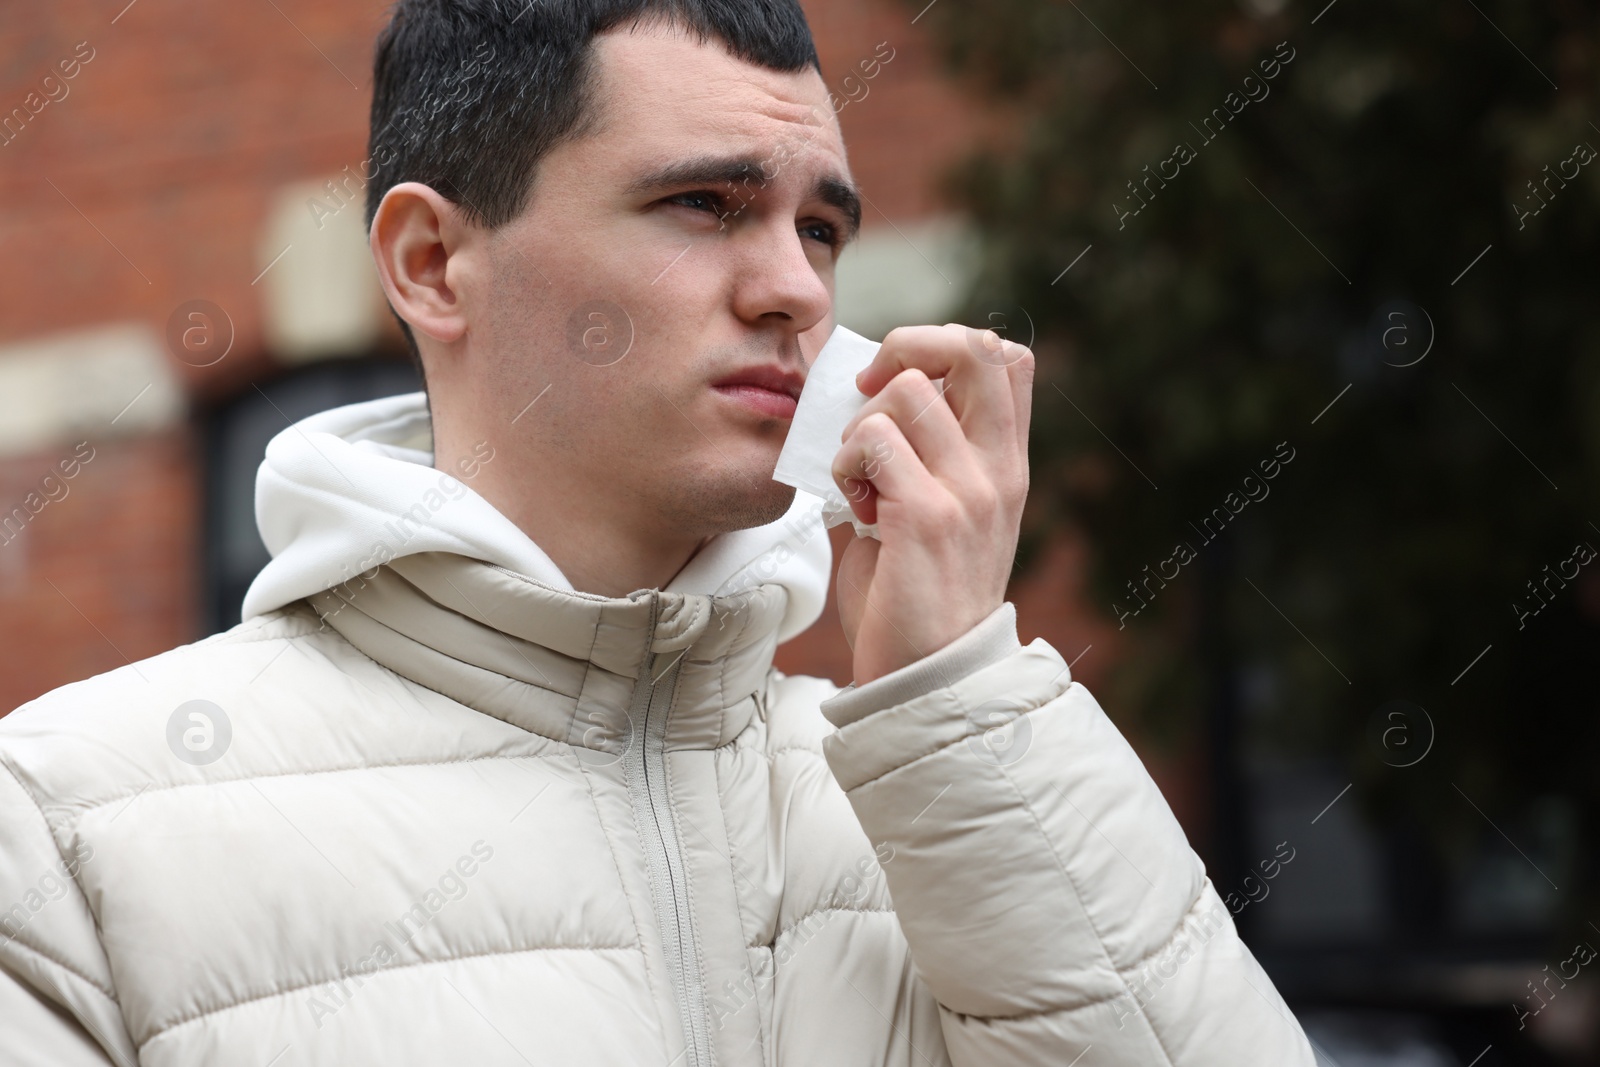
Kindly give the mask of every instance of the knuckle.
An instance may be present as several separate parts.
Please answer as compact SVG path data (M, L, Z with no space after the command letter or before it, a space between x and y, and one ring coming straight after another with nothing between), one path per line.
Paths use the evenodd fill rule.
M856 432L873 441L887 439L891 441L898 435L896 424L893 418L886 412L880 409L865 416L858 425Z
M1000 512L1002 503L1002 494L999 488L993 483L985 479L980 481L970 490L971 504L976 513L986 515L992 515Z
M891 383L891 388L895 390L895 395L911 401L928 402L937 392L937 388L927 374L920 368L913 367L901 372Z
M957 500L947 494L940 493L932 497L923 513L924 520L928 528L935 531L948 531L954 529L963 517L963 510Z
M884 335L883 345L887 347L891 346L898 348L907 344L914 335L915 327L902 325L893 328Z

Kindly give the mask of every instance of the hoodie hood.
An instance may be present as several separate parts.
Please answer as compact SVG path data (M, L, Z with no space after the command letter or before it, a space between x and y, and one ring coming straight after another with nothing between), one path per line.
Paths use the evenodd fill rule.
M432 467L432 427L424 393L418 392L339 407L310 416L274 436L257 474L255 505L258 529L272 559L251 584L243 603L243 618L248 620L334 586L391 559L423 552L448 552L498 565L558 590L577 590L533 540L461 479ZM665 589L685 593L731 595L768 582L785 587L789 599L778 637L783 642L808 628L822 614L831 570L831 548L822 519L822 500L801 490L785 517L765 526L716 535L699 550Z

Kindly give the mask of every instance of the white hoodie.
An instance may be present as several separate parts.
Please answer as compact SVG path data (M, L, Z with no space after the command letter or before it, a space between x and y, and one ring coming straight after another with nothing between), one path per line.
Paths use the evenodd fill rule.
M496 564L560 590L574 587L542 549L463 480L433 467L431 422L424 393L418 392L339 407L308 417L279 433L270 442L256 482L256 513L262 540L273 557L250 586L242 606L245 621L337 585L394 558L426 552L448 552ZM822 520L822 500L799 490L784 517L764 526L722 534L710 540L664 589L670 592L714 594L744 587L756 579L785 587L790 601L778 637L783 642L808 628L824 610L831 567L831 547Z

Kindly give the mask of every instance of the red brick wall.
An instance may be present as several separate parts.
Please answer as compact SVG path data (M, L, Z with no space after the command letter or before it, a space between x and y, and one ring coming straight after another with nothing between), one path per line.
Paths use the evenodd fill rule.
M926 24L912 25L917 10L891 0L810 2L804 4L816 41L826 83L843 103L839 115L853 176L870 202L863 214L863 226L884 226L886 217L898 223L943 211L946 205L939 188L944 170L986 142L1002 143L1013 134L1013 122L1005 112L986 107L951 82L924 31ZM860 63L872 60L883 43L882 55L893 55L870 79L863 78Z
M319 49L363 85L372 41L384 5L376 0L319 4L288 0L278 4L316 44L316 49L271 5L175 5L142 0L117 16L119 5L71 0L54 5L17 5L0 26L0 107L10 109L83 40L95 53L71 81L67 98L47 105L15 140L0 147L0 230L5 236L0 296L7 339L108 319L144 319L160 331L170 310L188 298L207 297L229 310L240 342L215 375L237 376L261 349L257 295L250 283L263 265L256 247L272 191L287 181L317 176L363 158L368 93L347 83L315 50Z
M53 5L17 5L0 24L0 114L21 105L64 60L85 55L63 98L49 102L0 151L0 343L104 322L142 320L161 336L173 307L197 297L226 308L238 332L229 358L205 372L171 361L197 399L239 389L268 368L254 278L263 265L257 246L273 191L285 182L321 175L362 159L368 94L346 82L272 5L174 5L144 0L129 7L67 0ZM200 475L194 430L182 426L156 438L96 442L97 454L61 502L48 505L17 543L0 547L0 713L54 687L194 639L198 633ZM279 5L327 56L364 85L372 39L384 6L375 0L328 5L286 0ZM45 454L0 459L0 507L11 507L58 457Z
M4 668L0 673L0 707L8 710L65 682L88 677L152 655L193 639L199 578L197 459L188 430L181 429L136 440L90 442L94 455L72 478L60 480L67 494L44 505L15 539L0 545L0 639ZM11 459L0 465L0 504L7 512L38 487L39 480L74 451L70 448Z

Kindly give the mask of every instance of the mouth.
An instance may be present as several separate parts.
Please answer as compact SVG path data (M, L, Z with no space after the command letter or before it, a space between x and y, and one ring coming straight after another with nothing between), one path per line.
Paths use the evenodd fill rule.
M805 380L802 374L773 365L762 365L741 370L714 383L713 388L722 395L748 409L767 418L792 419Z

